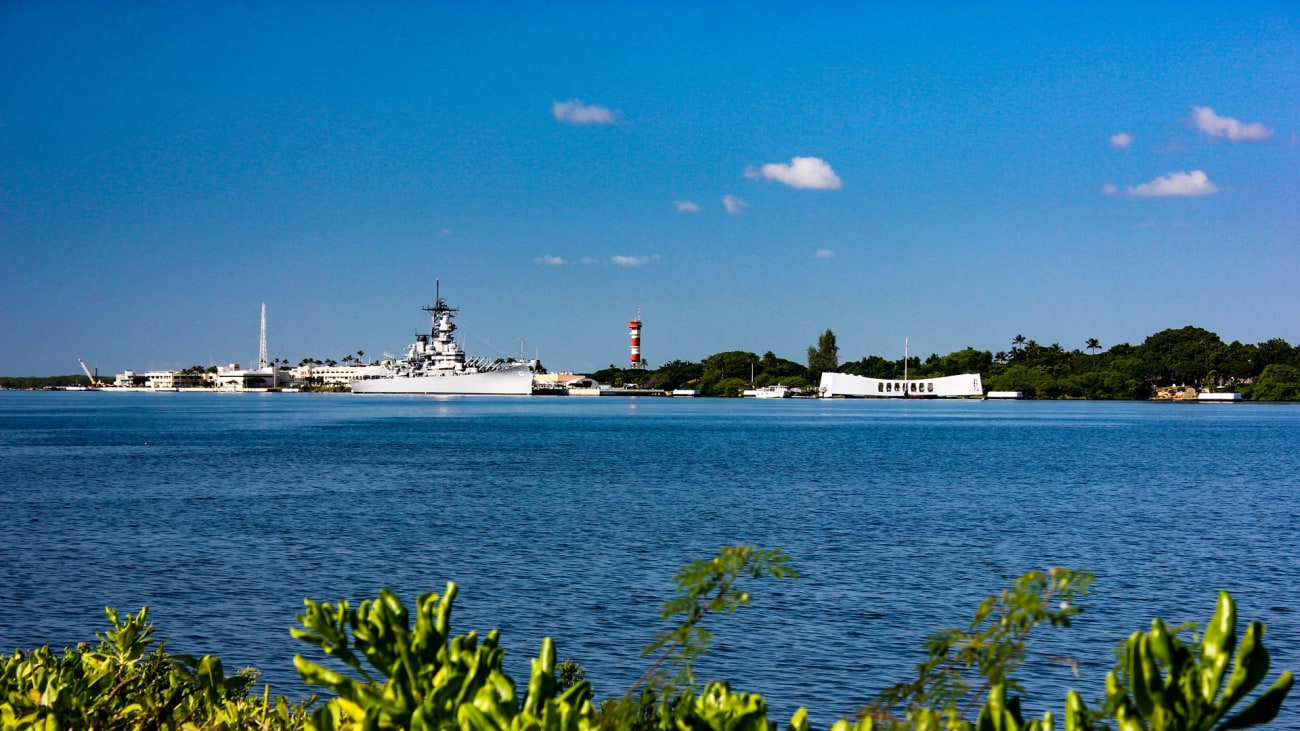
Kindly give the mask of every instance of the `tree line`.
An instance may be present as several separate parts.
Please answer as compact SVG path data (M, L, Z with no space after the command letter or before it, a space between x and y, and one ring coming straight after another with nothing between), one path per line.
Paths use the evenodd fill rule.
M987 390L1019 391L1029 399L1101 399L1140 400L1152 398L1158 389L1175 386L1241 392L1246 399L1261 401L1300 401L1300 348L1279 337L1258 344L1224 343L1217 334L1195 326L1155 332L1139 345L1121 344L1105 349L1096 338L1088 338L1081 348L1067 349L1058 343L1045 345L1019 334L1010 339L1008 349L995 352L970 347L941 356L937 354L894 359L873 355L841 363L834 333L828 328L809 349L805 364L782 358L769 351L761 355L745 351L727 351L709 356L698 363L674 360L655 369L635 370L612 366L591 374L595 380L620 386L633 384L652 389L695 388L706 396L739 396L743 390L777 384L800 388L816 388L822 372L833 371L881 379L931 378L979 372Z
M1156 332L1139 345L1119 344L1104 350L1097 338L1088 338L1082 347L1068 350L1058 343L1044 345L1018 334L1010 340L1008 349L995 352L968 347L943 356L936 354L893 359L872 355L841 363L835 335L828 328L808 350L804 364L777 356L772 352L725 351L711 355L698 362L674 360L653 369L623 369L614 365L591 374L592 379L617 386L632 385L650 389L696 389L706 396L737 397L746 389L777 385L815 390L822 372L833 371L883 379L930 378L978 372L988 390L1021 392L1029 399L1100 399L1141 400L1151 398L1159 388L1179 386L1241 392L1246 399L1261 401L1300 401L1300 348L1279 337L1258 344L1224 343L1217 334L1195 326ZM84 374L44 377L0 377L0 388L27 389L90 384ZM216 369L195 366L182 372L210 372ZM354 357L345 357L345 362L363 362L362 350ZM281 368L288 368L288 360L276 359ZM321 363L306 358L301 363Z

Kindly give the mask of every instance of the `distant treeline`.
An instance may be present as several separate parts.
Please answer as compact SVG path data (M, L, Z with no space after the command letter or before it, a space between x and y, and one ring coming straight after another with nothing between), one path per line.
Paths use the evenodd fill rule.
M54 388L70 386L90 386L90 380L83 374L70 375L49 376L39 377L34 376L20 377L14 377L0 376L0 388L7 389L35 389Z
M1300 401L1300 348L1279 337L1258 344L1224 343L1217 334L1194 326L1159 331L1139 345L1119 344L1106 349L1094 338L1069 351L1057 343L1042 345L1019 334L1011 339L1008 350L993 352L968 348L945 355L911 356L905 365L908 378L920 379L979 372L987 390L1023 392L1025 398L1046 399L1076 398L1138 400L1151 398L1159 387L1179 386L1241 392L1247 399L1259 401ZM904 360L871 355L852 361L841 361L833 332L827 329L809 349L805 364L782 358L769 351L761 355L745 351L725 351L696 362L674 360L652 370L621 369L614 365L591 374L593 379L618 386L632 384L651 389L696 389L706 396L740 396L743 390L777 384L810 389L817 387L822 371L833 371L885 379L901 379L904 375ZM0 377L0 388L34 389L90 384L84 374L40 377Z
M1300 401L1300 348L1278 337L1259 344L1224 343L1217 334L1195 326L1156 332L1139 345L1119 344L1106 349L1095 339L1089 339L1081 348L1067 349L1057 343L1042 345L1019 334L1011 339L1008 350L995 352L967 348L944 356L910 357L906 365L907 377L919 379L979 372L987 390L1023 392L1025 398L1048 399L1080 398L1138 400L1151 398L1160 387L1180 386L1242 392L1246 399L1261 401ZM645 388L694 388L709 396L738 396L744 389L776 384L809 388L816 387L824 370L885 379L902 379L905 360L872 355L853 361L840 361L833 332L827 330L808 351L807 365L777 357L771 351L760 356L743 350L714 354L697 363L674 360L654 370L634 370L611 367L591 374L598 381L621 385L634 383Z

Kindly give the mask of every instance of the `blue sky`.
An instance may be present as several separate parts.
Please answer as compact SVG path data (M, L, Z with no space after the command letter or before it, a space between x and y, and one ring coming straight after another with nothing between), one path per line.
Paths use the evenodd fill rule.
M642 310L644 358L654 365L739 348L799 360L826 327L836 331L843 359L900 354L906 336L914 354L1008 347L1015 334L1074 349L1095 336L1106 347L1191 323L1243 342L1300 338L1300 11L1294 3L1091 4L1062 8L1022 4L548 3L72 3L41 1L0 3L0 375L75 373L77 357L104 372L255 361L260 303L267 303L272 358L398 352L426 322L436 278L454 306L471 355L539 354L549 369L587 371L628 360L626 321Z

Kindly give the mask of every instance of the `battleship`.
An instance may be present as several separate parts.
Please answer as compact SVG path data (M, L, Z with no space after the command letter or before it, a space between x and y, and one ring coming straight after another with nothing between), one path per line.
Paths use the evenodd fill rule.
M456 326L453 321L459 310L448 306L436 288L435 304L421 309L431 314L432 326L429 334L417 333L415 342L408 345L403 356L388 363L363 370L351 384L352 393L362 394L522 395L532 395L533 373L542 372L539 360L502 360L490 361L484 358L468 358L453 336Z

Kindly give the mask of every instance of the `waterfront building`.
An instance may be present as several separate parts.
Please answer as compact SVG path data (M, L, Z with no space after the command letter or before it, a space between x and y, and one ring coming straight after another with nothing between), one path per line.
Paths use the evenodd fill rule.
M261 368L251 369L241 369L237 363L217 368L216 379L222 389L239 391L277 388L292 384L293 378L291 371L280 371L269 365Z
M184 388L201 388L210 383L209 374L166 370L156 370L145 372L146 387L157 390L174 390ZM118 380L123 378L119 375Z
M295 384L331 386L348 385L363 371L374 366L363 365L353 366L338 366L303 364L289 372Z
M841 397L858 398L966 398L983 396L983 388L980 374L964 374L937 378L915 379L880 379L826 371L821 377L819 392L823 398Z
M533 389L538 390L563 390L576 386L580 387L580 383L589 377L585 375L568 372L561 373L537 373L533 375Z

